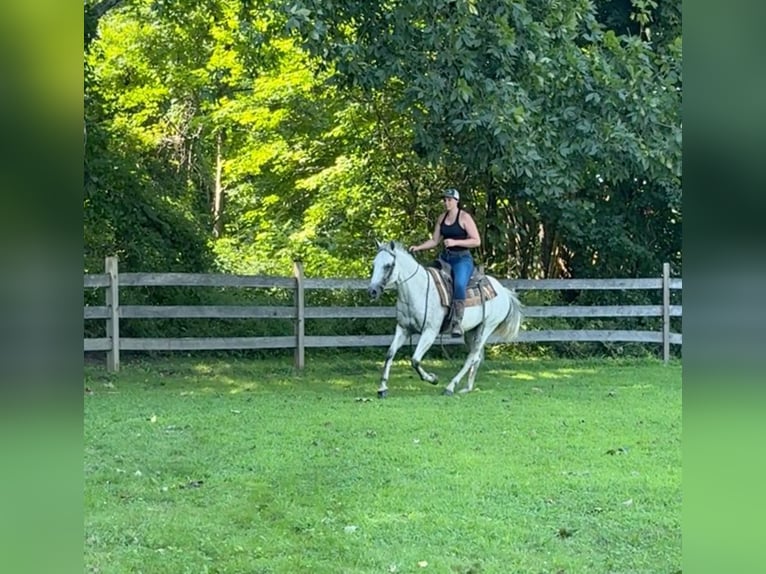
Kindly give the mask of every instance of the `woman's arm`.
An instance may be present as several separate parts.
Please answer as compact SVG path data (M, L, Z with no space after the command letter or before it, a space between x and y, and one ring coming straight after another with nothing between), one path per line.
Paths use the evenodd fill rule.
M410 252L420 251L437 247L441 239L441 230L440 232L441 221L443 220L444 214L439 217L433 231L431 238L422 243L418 245L412 246L409 249Z

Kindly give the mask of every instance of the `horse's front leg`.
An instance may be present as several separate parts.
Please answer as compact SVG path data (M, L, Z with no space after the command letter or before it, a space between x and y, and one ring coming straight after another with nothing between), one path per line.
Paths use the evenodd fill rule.
M437 335L437 331L429 329L420 335L420 338L412 357L411 362L412 366L419 375L421 379L435 385L439 382L437 376L424 370L421 365L421 361L425 354L432 345Z
M377 393L379 398L385 398L387 395L387 384L392 363L397 352L406 341L407 333L401 326L397 324L393 340L388 349L386 356L379 388Z

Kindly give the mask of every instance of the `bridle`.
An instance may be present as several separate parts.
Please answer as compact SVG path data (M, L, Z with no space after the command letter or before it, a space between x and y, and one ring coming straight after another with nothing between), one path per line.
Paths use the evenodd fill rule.
M386 265L387 268L384 276L382 282L381 280L381 285L387 285L390 279L396 264L396 254L394 250L385 249L386 252L390 254L393 260L390 264ZM416 268L408 277L403 280L398 280L394 282L397 287L404 284L415 276L418 272L422 266L416 262ZM426 271L427 275L428 275L427 269Z
M415 260L416 265L415 269L408 277L403 280L398 280L394 283L397 287L397 288L404 284L415 276L422 267L425 272L427 277L427 282L423 320L420 327L419 332L422 333L426 323L428 310L428 301L430 289L431 273ZM386 249L386 252L392 256L393 261L390 263L382 281L380 285L387 285L395 267L396 263L396 252L392 250Z

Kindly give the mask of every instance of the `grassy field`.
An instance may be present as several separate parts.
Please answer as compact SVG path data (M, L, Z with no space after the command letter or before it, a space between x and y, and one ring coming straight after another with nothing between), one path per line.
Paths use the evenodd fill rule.
M349 352L332 358L310 358L304 373L294 372L289 359L237 360L183 358L127 363L119 375L108 375L100 365L85 367L85 555L86 573L409 573L675 573L681 570L681 365L646 361L487 361L479 374L475 393L449 398L416 377L404 358L393 366L388 400L374 398L384 353L375 361ZM458 367L458 360L426 360L445 383Z

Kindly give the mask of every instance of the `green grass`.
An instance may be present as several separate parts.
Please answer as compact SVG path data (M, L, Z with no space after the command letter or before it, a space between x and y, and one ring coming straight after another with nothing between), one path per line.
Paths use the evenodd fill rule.
M119 375L107 375L100 365L85 368L85 563L87 572L202 573L408 573L675 573L681 569L681 366L650 361L486 361L477 378L478 390L466 396L442 397L441 388L419 381L404 357L393 366L387 400L374 398L384 352L377 361L346 352L334 358L309 358L305 372L294 372L289 360L166 359L125 364ZM460 365L453 361L426 360L445 383Z

